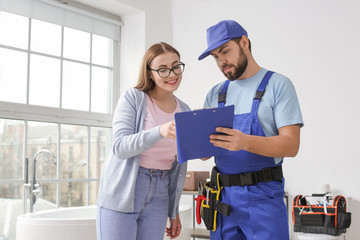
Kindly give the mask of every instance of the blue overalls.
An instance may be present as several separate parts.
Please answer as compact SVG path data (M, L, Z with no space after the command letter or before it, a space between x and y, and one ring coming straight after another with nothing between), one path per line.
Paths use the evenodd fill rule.
M216 232L211 231L211 239L238 240L236 239L257 240L285 240L289 239L288 221L286 207L284 201L284 187L283 182L277 181L261 182L251 186L237 186L225 187L221 192L221 202L231 206L230 216L218 215ZM244 150L230 152L232 155L215 156L216 167L221 174L234 174L252 172L258 171L264 168L277 166L281 164L275 165L274 158L262 156L248 152ZM235 114L233 128L250 135L265 136L264 132L259 122L257 114L259 105L263 94L270 78L274 72L268 71L265 75L260 84L253 102L251 113L239 114ZM224 107L227 89L230 81L227 80L219 93L219 100L218 107Z

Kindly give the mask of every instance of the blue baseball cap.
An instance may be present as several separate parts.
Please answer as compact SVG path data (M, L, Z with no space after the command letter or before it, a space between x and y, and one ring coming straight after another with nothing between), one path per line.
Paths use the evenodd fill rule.
M237 38L244 36L248 36L246 31L240 24L235 21L231 20L225 20L221 21L215 25L207 29L207 41L208 47L198 58L198 60L201 60L209 55L211 51L219 47L232 39Z

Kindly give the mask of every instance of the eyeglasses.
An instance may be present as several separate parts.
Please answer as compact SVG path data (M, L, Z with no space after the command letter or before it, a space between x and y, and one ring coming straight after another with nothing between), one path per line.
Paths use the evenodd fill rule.
M148 67L149 70L156 71L161 78L166 78L171 75L171 71L176 75L181 75L183 73L185 66L185 64L183 63L179 63L181 64L176 65L172 68L167 68L151 69L152 68Z

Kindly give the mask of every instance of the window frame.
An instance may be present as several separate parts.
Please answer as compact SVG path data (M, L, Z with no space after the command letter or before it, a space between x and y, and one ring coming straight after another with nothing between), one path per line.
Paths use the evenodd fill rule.
M29 104L29 81L30 55L33 54L59 59L62 61L68 61L82 63L83 62L65 58L61 55L59 57L38 52L31 51L30 46L31 22L33 18L28 17L29 21L28 32L28 49L22 49L0 44L0 48L8 49L26 53L28 59L27 72L26 103L20 103L0 101L0 118L12 120L19 120L24 121L24 135L23 166L25 166L25 158L29 157L29 161L32 156L27 156L28 146L27 132L28 130L28 121L35 121L53 123L57 124L58 130L58 144L56 156L60 156L61 142L61 124L81 125L87 127L88 139L87 154L87 162L89 163L91 158L90 154L90 127L97 127L112 128L112 114L120 94L119 84L120 85L120 40L113 40L113 62L112 67L108 67L91 63L92 62L85 62L86 65L105 68L112 70L112 79L110 88L111 92L110 96L111 100L110 113L105 113L91 112L91 73L89 79L90 83L89 94L89 111L67 109L61 108L61 93L60 96L60 107L49 107ZM86 195L86 206L89 205L89 200L90 184L94 182L99 182L99 176L96 178L90 178L90 167L87 163L87 177L82 179L66 179L60 177L60 167L57 167L57 175L56 179L41 179L40 183L54 183L57 185L56 198L56 204L59 209L60 205L60 187L61 183L74 182L87 182ZM24 183L25 173L25 167L23 173L23 179L0 179L0 184L20 184ZM22 194L23 202L23 213L26 209L26 199L28 196L27 189L23 188ZM61 26L63 35L65 26ZM29 166L29 178L32 171ZM92 48L92 42L91 40L89 52ZM61 47L61 52L63 52L63 43Z

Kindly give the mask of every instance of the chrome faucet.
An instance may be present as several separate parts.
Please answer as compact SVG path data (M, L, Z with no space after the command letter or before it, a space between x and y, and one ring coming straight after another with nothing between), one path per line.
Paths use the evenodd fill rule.
M42 153L46 153L50 155L55 165L57 164L57 161L55 155L50 151L46 149L42 149L35 153L35 154L33 158L33 164L32 181L31 179L29 184L28 181L28 177L27 179L28 173L28 164L26 164L27 170L26 168L25 187L26 187L30 189L30 212L32 213L34 210L34 206L36 202L37 198L41 193L42 192L40 184L36 182L36 167L37 159L38 155Z

